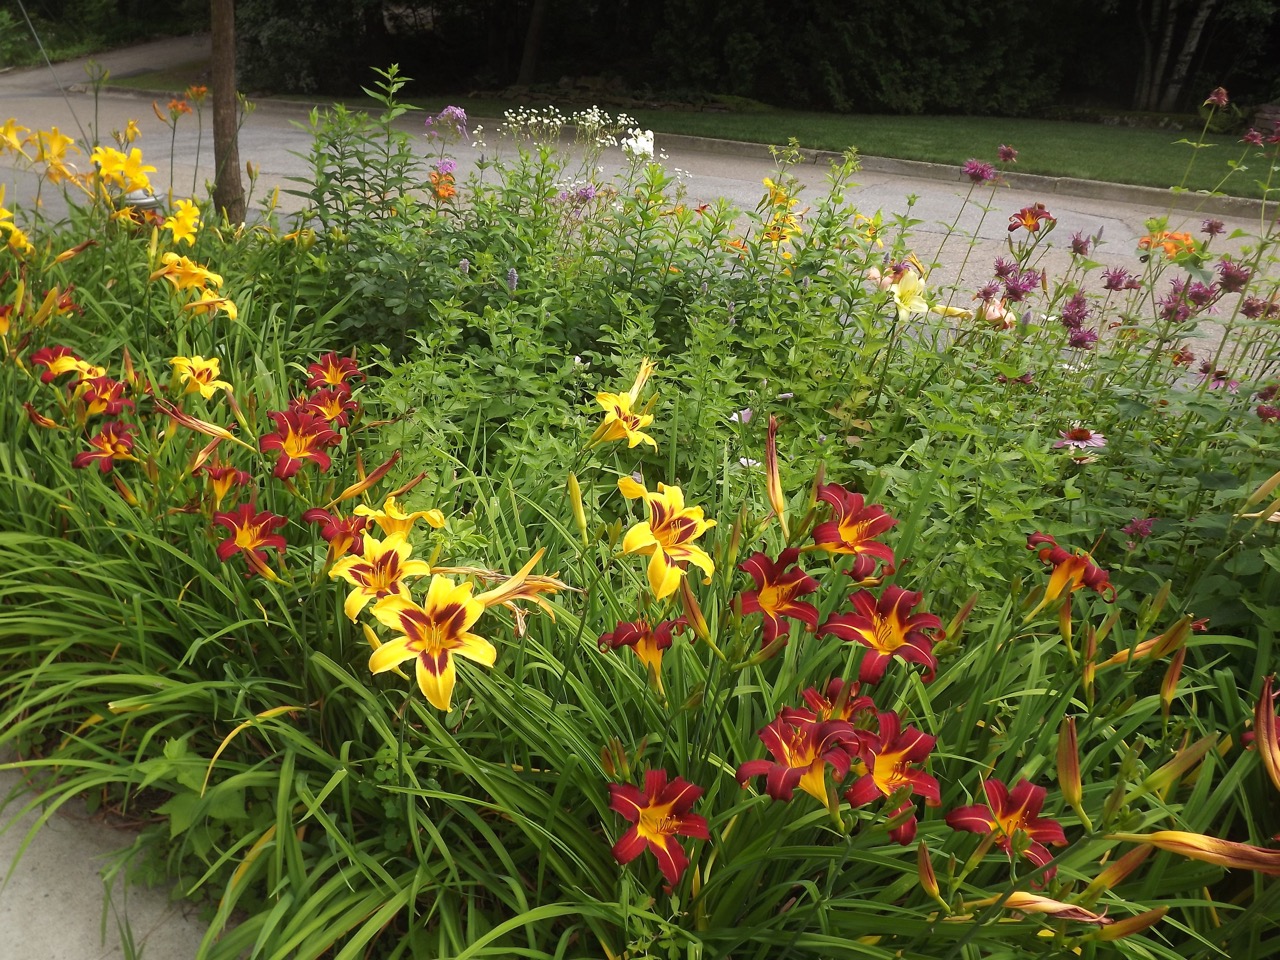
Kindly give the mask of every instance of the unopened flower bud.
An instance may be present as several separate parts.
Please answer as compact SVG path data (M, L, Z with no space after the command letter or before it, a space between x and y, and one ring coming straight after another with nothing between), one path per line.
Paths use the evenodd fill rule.
M567 483L574 520L584 545L589 544L587 525L580 486L576 475L570 472Z

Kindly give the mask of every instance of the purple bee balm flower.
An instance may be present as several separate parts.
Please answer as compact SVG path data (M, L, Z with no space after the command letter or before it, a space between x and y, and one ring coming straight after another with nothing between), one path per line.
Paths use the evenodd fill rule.
M1013 303L1021 302L1027 294L1041 283L1041 275L1033 268L1019 273L1015 276L1005 279L1005 299Z
M1001 284L997 281L992 281L980 288L975 297L984 302L990 302L996 300L1000 296L1002 288Z
M1018 267L1017 263L1004 257L1001 257L996 260L993 268L996 276L1003 280L1007 280L1017 275L1018 271Z
M1216 299L1220 292L1216 285L1206 285L1199 281L1194 281L1186 287L1185 295L1188 301L1198 309L1203 309Z
M436 168L439 173L443 175L451 175L457 170L457 163L452 159L445 158L441 160L436 164Z
M1266 301L1254 296L1246 296L1241 304L1241 313L1246 317L1250 319L1257 319L1265 315L1268 311L1268 305Z
M1082 232L1078 231L1071 237L1070 243L1072 254L1082 256L1088 256L1091 248L1091 242L1090 238L1084 236Z
M1158 315L1162 320L1181 323L1191 319L1191 308L1180 292L1176 292L1159 299L1156 305Z
M1241 139L1241 142L1246 144L1260 147L1263 146L1263 135L1257 130L1251 127Z
M1091 349L1098 339L1098 333L1092 330L1078 329L1073 329L1069 337L1068 343L1071 348L1087 350Z
M1054 448L1061 448L1065 447L1080 448L1102 447L1106 446L1106 439L1102 434L1082 426L1077 423L1068 430L1060 432L1061 440L1054 444Z
M1225 88L1220 86L1215 88L1205 100L1203 105L1208 105L1217 108L1225 108L1228 104L1228 94Z
M1111 291L1119 291L1125 289L1127 280L1129 279L1130 275L1123 267L1116 267L1104 271L1103 275L1104 281L1104 289Z
M1235 293L1243 290L1251 278L1251 271L1247 267L1225 258L1218 262L1218 271L1222 291L1229 293Z
M1212 238L1222 234L1225 230L1225 225L1221 220L1213 219L1207 219L1202 222L1202 232Z
M1088 318L1090 311L1086 298L1082 293L1076 293L1065 302L1062 309L1060 318L1063 325L1072 329L1079 329Z
M962 172L972 183L977 184L985 183L996 179L997 174L993 165L971 158L962 165Z
M1154 525L1159 518L1153 517L1147 518L1135 518L1122 528L1122 532L1131 537L1137 539L1144 539L1150 536Z
M1263 423L1273 423L1280 422L1280 407L1266 404L1259 404L1256 409L1256 414Z
M997 150L997 155L1000 162L1005 163L1015 163L1019 152L1010 145L1001 144Z
M1272 384L1257 392L1257 399L1263 402L1269 402L1280 393L1280 384Z

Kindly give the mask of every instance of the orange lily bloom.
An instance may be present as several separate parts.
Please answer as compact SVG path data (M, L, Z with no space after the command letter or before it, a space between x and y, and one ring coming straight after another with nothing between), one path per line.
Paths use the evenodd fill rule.
M364 554L364 533L368 520L363 517L344 517L334 514L323 508L312 508L302 514L302 521L321 525L320 534L329 545L327 562L332 563L335 559L350 554Z
M375 674L387 671L410 659L414 660L417 682L428 702L438 710L448 711L456 679L456 657L461 656L490 668L496 660L496 648L487 640L468 631L484 611L484 606L472 598L470 583L455 584L444 576L433 576L423 606L402 595L388 595L374 605L373 614L383 624L403 634L384 644L371 654L368 668Z
M362 553L345 556L335 562L329 572L330 578L342 578L353 586L344 603L344 612L353 622L361 610L371 601L379 601L388 596L408 597L409 591L404 578L412 576L430 576L433 568L426 561L409 559L413 548L402 535L392 535L381 541L369 536L362 538ZM308 511L311 517L303 516L311 523L316 519L313 511Z
M1174 259L1181 255L1194 252L1197 244L1191 234L1183 232L1160 231L1152 235L1143 236L1138 242L1139 248L1145 250L1161 249L1167 259Z
M1015 214L1010 216L1008 229L1011 233L1021 228L1033 234L1039 232L1043 224L1053 225L1057 221L1048 211L1043 203L1037 203L1031 206L1024 207Z
M619 489L627 499L643 498L648 506L649 520L632 525L623 539L623 554L633 553L651 557L647 572L650 585L656 598L663 599L676 591L685 572L681 564L692 563L705 573L708 583L714 572L714 563L703 549L692 543L716 522L704 520L702 507L686 507L681 488L658 483L658 493L651 493L641 484L627 476L618 480Z
M85 404L85 412L87 416L105 415L110 416L118 416L125 407L134 408L134 401L123 396L126 384L106 376L103 376L81 381L80 385L82 390L81 398Z
M704 790L678 777L669 783L666 770L650 770L646 772L644 792L630 784L610 784L610 808L621 815L632 824L611 850L620 864L628 864L648 848L655 856L666 881L673 886L678 883L689 861L682 847L672 839L676 834L704 840L709 838L708 825L704 817L689 812Z
M784 539L790 539L785 513L785 500L781 485L778 463L776 435L778 424L776 416L770 415L766 444L766 488L767 496L774 513L778 518Z

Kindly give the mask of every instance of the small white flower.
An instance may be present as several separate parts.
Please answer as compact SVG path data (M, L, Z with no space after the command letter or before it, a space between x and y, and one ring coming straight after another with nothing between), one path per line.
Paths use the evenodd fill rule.
M743 457L739 459L739 463L745 468L757 467L761 465L759 461L749 458Z
M621 141L621 147L624 153L631 159L652 159L654 155L654 134L652 130L642 130L638 128L628 128L629 136Z

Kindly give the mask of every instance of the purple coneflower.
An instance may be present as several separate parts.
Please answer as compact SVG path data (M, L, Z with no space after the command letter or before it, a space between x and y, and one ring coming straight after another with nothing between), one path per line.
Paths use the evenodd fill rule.
M1106 438L1100 433L1076 423L1068 430L1060 432L1061 440L1054 444L1054 448L1072 447L1080 449L1102 447L1106 446Z

